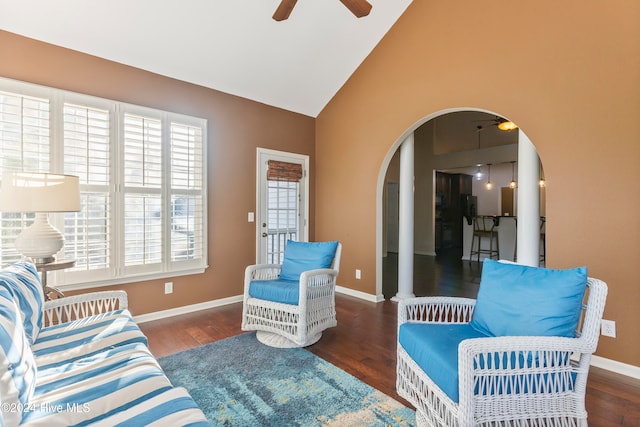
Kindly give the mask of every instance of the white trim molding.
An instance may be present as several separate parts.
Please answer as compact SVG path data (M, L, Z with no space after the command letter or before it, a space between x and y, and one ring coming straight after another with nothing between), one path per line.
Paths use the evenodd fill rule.
M384 301L385 299L383 295L374 295L367 293L340 286L336 286L336 292L346 295L354 297L371 302L378 303Z
M183 306L165 310L134 316L135 323L143 323L151 321L158 320L179 315L186 314L198 311L227 305L243 301L243 295L241 295L199 303L191 305Z
M637 379L640 379L640 367L620 362L614 360L608 359L595 355L593 355L591 359L591 366L597 367L623 375Z

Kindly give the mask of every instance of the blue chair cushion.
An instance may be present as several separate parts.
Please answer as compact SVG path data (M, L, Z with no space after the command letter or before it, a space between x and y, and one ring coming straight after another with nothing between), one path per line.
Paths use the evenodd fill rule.
M275 280L257 280L250 282L249 291L249 296L259 299L294 305L298 305L299 301L299 280L289 280L277 279Z
M30 344L34 343L43 325L43 320L44 294L39 275L35 267L32 263L24 262L17 262L5 268L0 271L0 287L6 288L12 295L20 310L20 314L24 322L24 328L27 340Z
M482 276L471 326L477 330L489 336L553 336L574 337L587 284L587 267L562 270L558 270L503 263L486 258L483 264Z
M424 324L406 323L401 325L399 329L398 340L407 353L440 388L445 393L456 403L459 398L458 375L458 344L467 338L475 338L486 337L486 335L466 324Z
M293 280L298 281L301 274L305 271L324 268L330 268L332 264L338 244L338 241L322 242L299 242L288 240L285 248L284 257L279 278L286 280Z
M407 353L433 382L454 402L459 402L459 376L458 353L459 345L464 339L488 337L468 324L430 324L406 323L399 327L398 341ZM574 389L576 374L572 370L562 369L558 372L554 372L554 367L566 366L571 363L567 354L562 357L533 357L531 352L498 352L491 355L480 354L474 363L474 368L487 369L520 369L525 366L539 372L545 368L550 368L546 373L520 373L512 375L494 375L490 380L475 385L474 394L484 395L497 394L527 393L531 390L543 389L553 393L561 393Z

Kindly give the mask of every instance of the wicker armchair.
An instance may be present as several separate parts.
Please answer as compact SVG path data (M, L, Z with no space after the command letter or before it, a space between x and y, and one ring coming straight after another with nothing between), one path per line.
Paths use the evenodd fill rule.
M585 393L591 355L596 349L607 292L606 283L589 277L574 337L546 336L501 336L461 339L457 348L457 400L444 391L442 386L426 373L400 342L400 328L408 324L439 325L454 330L471 322L477 305L475 299L448 297L429 297L408 299L400 302L398 307L397 392L416 407L417 425L422 426L575 426L587 426L587 414L585 406Z
M336 326L335 293L336 280L338 275L342 246L338 242L329 268L319 268L301 272L298 281L294 282L297 297L293 300L284 302L280 299L263 296L257 298L251 288L252 284L262 282L279 287L282 266L275 264L252 265L247 267L245 271L242 323L242 331L257 331L257 339L266 345L283 348L306 347L318 341L325 329ZM287 261L287 250L285 250L285 262ZM289 241L287 248L293 245Z

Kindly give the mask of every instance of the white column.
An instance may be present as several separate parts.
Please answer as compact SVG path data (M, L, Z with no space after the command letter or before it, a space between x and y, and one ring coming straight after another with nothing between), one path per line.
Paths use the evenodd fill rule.
M414 233L414 135L412 134L405 139L400 148L400 172L399 195L399 214L398 271L398 292L392 300L399 300L414 297L413 288Z
M519 130L518 156L518 185L517 216L517 263L534 267L539 265L540 225L540 190L539 186L540 174L539 158L535 147L525 134Z

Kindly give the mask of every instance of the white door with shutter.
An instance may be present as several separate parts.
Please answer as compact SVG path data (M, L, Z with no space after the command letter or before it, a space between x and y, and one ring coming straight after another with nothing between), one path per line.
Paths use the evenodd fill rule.
M308 174L309 156L267 149L257 148L257 183L256 246L257 250L256 262L260 264L270 263L281 264L287 240L302 241L308 241Z

